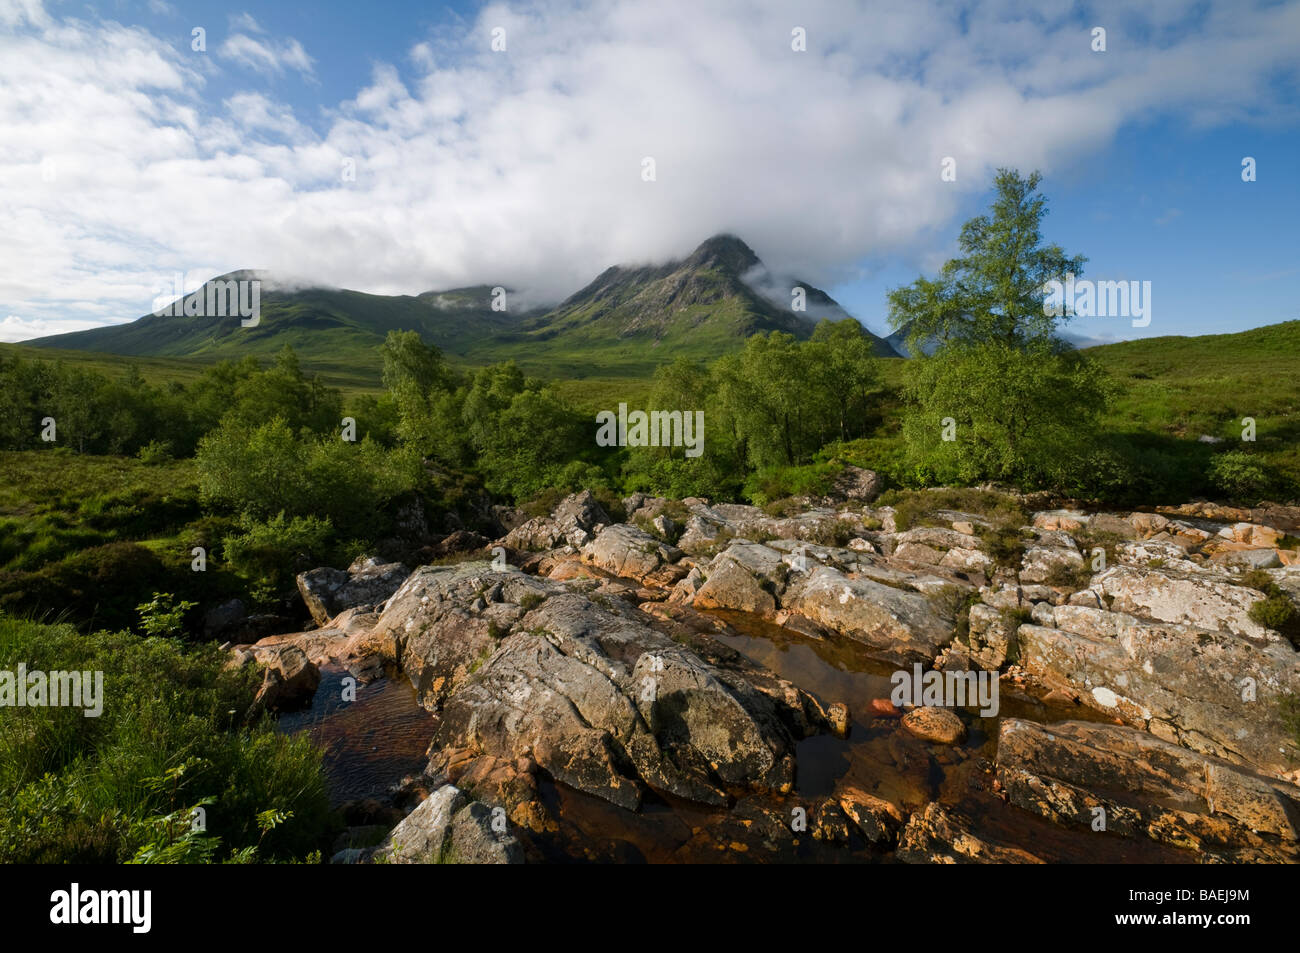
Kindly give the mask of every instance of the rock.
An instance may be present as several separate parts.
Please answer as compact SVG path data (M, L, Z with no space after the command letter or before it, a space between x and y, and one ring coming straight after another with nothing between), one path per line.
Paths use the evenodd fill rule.
M840 806L846 815L869 842L884 845L892 844L897 839L897 834L904 821L903 812L893 804L853 786L844 786L837 791Z
M1259 592L1232 583L1225 577L1202 573L1198 575L1165 567L1158 571L1124 565L1112 567L1094 577L1092 586L1110 597L1111 610L1160 621L1184 624L1208 630L1221 629L1257 640L1268 640L1268 630L1249 618L1249 607L1261 598Z
M985 553L977 549L959 548L953 548L947 552L939 562L939 566L969 572L988 573L994 565L993 559Z
M410 569L399 563L382 563L375 557L358 558L346 571L322 568L299 574L296 578L298 589L314 620L322 626L343 610L359 606L380 606L397 590L410 574Z
M1044 511L1033 514L1032 525L1036 528L1048 530L1072 531L1081 529L1088 525L1090 521L1089 515L1081 512L1062 509L1048 511Z
M214 639L235 633L242 629L247 619L246 607L242 600L235 598L222 603L205 613L203 625L205 636L210 639Z
M922 544L945 552L954 548L972 550L980 549L980 541L972 535L962 533L955 530L938 527L923 526L914 528L895 535L895 539L899 546L910 544Z
M771 613L777 608L777 596L784 586L787 575L787 568L779 551L762 545L734 540L724 552L717 555L704 571L705 581L694 596L693 605L698 608L729 608L758 614Z
M589 490L583 490L568 496L555 507L551 514L551 519L555 522L566 537L576 531L592 534L598 525L607 525L613 522L608 514ZM576 546L582 544L570 540L570 544Z
M461 864L519 864L524 862L523 850L517 838L508 832L504 809L474 802L457 812L452 818L448 854L443 860Z
M932 602L920 593L908 592L864 578L851 578L830 567L819 567L811 572L808 579L787 606L823 626L867 645L889 659L902 662L933 659L941 648L950 642L953 634L952 622L940 616Z
M902 725L910 732L923 740L938 744L951 745L963 743L967 736L965 725L955 713L945 708L926 706L908 711L902 718Z
M1248 569L1269 569L1281 565L1278 552L1272 549L1246 549L1239 551L1218 551L1211 557L1211 561L1217 564L1236 566Z
M820 803L813 811L810 818L810 831L814 839L834 844L844 845L849 843L853 825L837 800L829 799Z
M848 501L869 503L877 497L881 489L881 479L875 471L850 465L846 465L839 475L834 480L829 497L829 501Z
M884 698L877 698L870 701L869 707L873 717L894 718L902 718L903 712L888 699Z
M972 833L970 821L936 802L931 802L921 811L912 814L900 837L896 857L905 863L931 863L954 864L985 863L1043 863L1040 859L1022 849L1003 846L981 839Z
M898 560L904 562L923 565L937 565L947 556L946 552L922 543L910 542L904 542L898 544L893 553L893 557Z
M1006 662L1014 644L1015 632L1007 622L1002 612L981 602L971 607L969 614L969 643L971 658L980 668L992 672L999 671Z
M1072 548L1048 546L1032 546L1024 553L1020 575L1021 583L1048 583L1061 571L1076 572L1084 570L1085 562L1077 549Z
M512 529L499 543L503 547L521 552L538 552L552 550L564 540L564 536L558 524L549 517L537 517L528 520Z
M264 680L255 697L254 707L260 706L272 711L288 711L310 703L320 682L319 668L309 661L305 653L295 645L284 645L266 649L253 650L257 660L264 668Z
M444 558L455 555L476 553L482 550L489 542L487 538L475 532L461 528L453 531L433 547L433 558Z
M527 756L558 781L631 809L640 806L642 785L710 805L727 803L726 787L788 792L793 784L794 742L788 727L798 716L786 712L780 694L763 694L750 681L710 664L651 625L652 618L628 606L600 605L562 585L516 572L492 573L482 564L419 569L393 598L378 625L401 638L404 665L426 707L442 713L434 748L470 748L498 760ZM486 611L477 614L470 608L477 597L489 603Z
M1027 624L1019 628L1020 665L1052 686L1070 688L1084 703L1136 727L1163 731L1186 747L1278 775L1300 759L1300 749L1277 713L1278 699L1285 693L1300 693L1300 655L1276 633L1260 641L1228 631L1214 631L1191 626L1140 619L1132 615L1076 606L1057 606L1054 611L1055 628Z
M998 778L1012 803L1063 825L1076 825L1092 830L1099 806L1104 812L1107 833L1146 837L1174 846L1195 849L1218 860L1232 862L1295 862L1300 859L1295 818L1300 817L1300 789L1182 748L1132 728L1085 722L1063 722L1047 727L1015 718L1001 723L997 765Z
M1109 534L1126 539L1135 539L1138 532L1134 524L1128 520L1114 514L1104 513L1093 514L1089 521L1088 527L1092 532Z
M848 736L851 718L848 706L843 703L832 703L825 711L833 734L841 739Z
M666 541L670 541L680 534L682 527L668 516L661 513L652 520L652 525L660 536Z
M693 602L695 596L704 584L704 576L698 567L693 567L683 579L677 583L669 597L669 602Z
M523 855L517 839L508 834L499 834L492 830L492 810L479 802L471 802L460 789L452 785L444 785L429 796L396 827L376 852L375 859L393 864L476 863L523 863Z
M632 526L624 524L613 524L602 530L597 537L582 548L582 556L585 561L618 576L640 581L664 564L674 562L682 556L681 551Z
M1140 538L1147 538L1163 530L1169 523L1168 518L1157 514L1143 513L1134 513L1129 516L1128 520L1134 528Z

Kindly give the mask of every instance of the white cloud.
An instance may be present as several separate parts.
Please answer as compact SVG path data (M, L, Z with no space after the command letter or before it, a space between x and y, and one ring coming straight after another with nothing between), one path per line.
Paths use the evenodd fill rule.
M228 19L229 25L232 30L253 33L265 33L265 31L251 14L247 12L240 12L242 13L230 15Z
M972 193L983 192L998 165L1060 173L1094 159L1124 125L1171 112L1195 123L1295 117L1271 97L1296 79L1300 6L1167 0L1140 14L1107 0L1080 17L1069 2L1042 5L1003 0L970 9L964 33L944 4L917 1L855 9L835 0L789 6L681 1L489 5L462 29L419 38L344 103L327 103L319 129L299 119L288 105L264 93L207 94L208 79L224 63L270 75L313 71L312 60L296 40L272 37L244 14L212 60L138 27L49 15L35 2L1 1L0 106L0 309L40 321L129 319L146 311L156 285L178 270L264 268L364 290L395 293L482 283L510 285L555 298L574 291L609 264L680 256L713 232L738 233L775 270L829 288L881 254L923 261ZM1091 53L1088 30L1095 22L1108 26L1108 53ZM957 183L939 181L942 157L957 160ZM807 30L808 52L790 50L795 25ZM506 29L507 52L489 49L494 27ZM656 160L657 182L640 179L645 156Z
M313 71L313 60L305 51L300 42L291 37L277 43L268 39L259 39L244 33L232 33L222 44L218 50L219 54L261 74L269 75L282 74L287 69L297 70L305 75L311 75Z
M104 326L104 322L69 319L61 320L24 319L9 313L0 323L0 343L15 343L49 335L89 329Z

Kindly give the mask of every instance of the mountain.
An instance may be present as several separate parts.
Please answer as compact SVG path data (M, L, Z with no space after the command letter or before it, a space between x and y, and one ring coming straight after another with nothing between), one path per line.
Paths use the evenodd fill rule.
M514 333L486 338L466 349L469 356L481 359L515 359L544 360L556 373L578 377L589 375L594 366L634 373L646 373L657 365L680 356L706 360L736 349L752 334L776 330L807 339L821 316L843 319L850 316L824 292L800 281L776 282L750 248L736 236L718 235L703 242L688 258L659 265L637 267L613 266L546 314L522 322ZM804 288L808 311L797 312L790 310L791 287ZM881 356L898 356L883 340L868 332Z
M207 302L209 289L225 281L261 280L260 317L256 326L243 327L239 316L185 316L183 302L178 313L148 314L130 323L46 337L26 342L37 347L103 352L140 357L185 357L212 360L274 356L286 343L292 345L305 364L320 367L349 367L356 361L379 368L377 349L389 330L413 330L451 355L458 355L478 337L504 330L519 320L519 316L491 310L491 289L485 286L426 293L416 296L386 296L341 289L284 286L265 272L239 271L216 277L185 297L184 301Z
M732 235L719 235L705 241L686 259L653 266L610 268L553 309L493 311L491 287L482 286L408 296L386 296L339 289L293 286L263 272L239 271L213 279L185 299L202 303L220 281L261 280L260 320L256 326L242 327L240 318L150 314L127 324L51 336L28 342L31 346L102 352L142 357L185 357L212 360L271 355L291 344L306 365L324 369L379 367L378 347L389 330L415 330L454 359L476 364L514 359L531 372L557 376L646 375L661 363L683 356L706 360L739 348L750 335L779 329L806 340L821 317L849 317L830 296L806 283L775 278L746 244ZM788 305L793 287L803 288L807 310L796 313ZM879 355L897 356L885 339L870 335Z

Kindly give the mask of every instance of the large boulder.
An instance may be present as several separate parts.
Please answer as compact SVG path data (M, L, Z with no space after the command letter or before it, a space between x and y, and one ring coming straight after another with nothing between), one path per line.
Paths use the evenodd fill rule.
M830 567L820 566L813 570L787 603L789 608L827 628L864 644L885 658L904 663L932 660L953 637L953 620L940 615L933 601L919 592L907 591L861 577L850 577Z
M410 570L402 563L384 563L374 556L358 558L344 571L327 568L318 568L299 574L296 580L299 591L314 620L322 626L343 610L360 606L379 607L396 591L410 574Z
M1112 610L1154 620L1188 625L1207 630L1223 630L1261 642L1269 641L1269 630L1249 618L1249 608L1262 597L1258 591L1236 584L1224 575L1164 568L1159 570L1123 565L1112 567L1094 578L1091 586L1106 595Z
M785 584L788 569L781 552L772 548L742 540L732 542L724 552L718 554L703 571L703 583L694 594L693 605L698 608L727 608L758 614L772 613L776 608L778 597Z
M393 598L377 626L398 641L404 668L419 691L422 705L442 713L434 749L468 749L496 759L529 758L558 781L630 809L639 807L644 786L705 803L724 804L730 787L788 791L793 784L794 742L788 726L802 715L785 711L783 699L712 665L659 630L651 617L615 600L597 601L556 582L477 564L419 570Z
M615 524L606 527L590 542L581 548L582 556L585 561L617 576L641 581L666 563L673 563L683 555L680 550L635 527L624 524Z
M1195 849L1224 862L1296 862L1300 857L1297 841L1297 821L1300 817L1300 788L1261 777L1252 772L1179 747L1132 728L1088 722L1066 722L1049 726L1008 718L1001 723L997 760L997 776L1011 803L1059 823L1096 831L1100 819L1106 832L1123 836L1144 836L1173 846Z

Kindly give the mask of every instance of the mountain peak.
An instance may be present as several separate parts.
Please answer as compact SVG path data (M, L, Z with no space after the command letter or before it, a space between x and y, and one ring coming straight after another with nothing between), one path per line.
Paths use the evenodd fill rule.
M744 241L734 235L723 233L714 236L701 243L684 263L696 267L706 268L713 267L733 276L740 276L762 262Z

